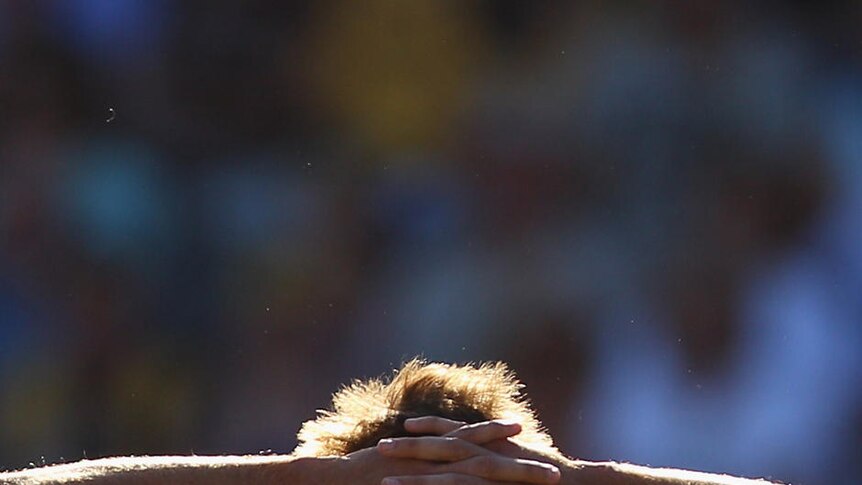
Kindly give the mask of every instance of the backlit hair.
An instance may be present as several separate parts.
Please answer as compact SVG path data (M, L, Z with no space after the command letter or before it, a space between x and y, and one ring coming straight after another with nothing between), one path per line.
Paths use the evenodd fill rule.
M423 416L437 416L472 423L496 419L510 419L521 424L522 432L511 439L517 443L542 452L556 454L551 438L544 430L521 390L523 386L503 362L461 365L429 363L419 359L414 359L407 363L390 378L356 381L333 394L332 409L318 411L318 417L303 424L298 436L300 443L293 454L297 456L343 456L358 450L374 446L382 438L412 436L402 426L407 418Z

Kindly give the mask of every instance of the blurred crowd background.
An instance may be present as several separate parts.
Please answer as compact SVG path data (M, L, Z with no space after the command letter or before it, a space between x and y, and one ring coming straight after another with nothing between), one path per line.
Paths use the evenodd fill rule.
M862 20L862 2L709 2L351 1L0 0L0 469L120 454L289 453L300 424L327 404L330 393L352 378L381 375L414 355L455 362L501 359L511 364L560 448L571 456L764 476L805 484L862 482Z

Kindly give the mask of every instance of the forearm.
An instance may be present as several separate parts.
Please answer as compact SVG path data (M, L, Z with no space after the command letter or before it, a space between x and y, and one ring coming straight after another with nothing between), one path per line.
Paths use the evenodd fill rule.
M767 485L773 482L699 472L675 469L653 468L623 463L607 462L591 462L579 460L568 460L560 466L562 473L561 485L584 485L594 483L601 483L607 485Z
M112 485L116 484L131 485L181 484L188 485L257 483L261 484L278 483L312 484L325 477L327 470L325 459L303 458L293 458L285 456L161 456L157 457L121 457L82 461L75 463L51 466L8 473L0 473L0 485L60 485L84 483L92 485Z

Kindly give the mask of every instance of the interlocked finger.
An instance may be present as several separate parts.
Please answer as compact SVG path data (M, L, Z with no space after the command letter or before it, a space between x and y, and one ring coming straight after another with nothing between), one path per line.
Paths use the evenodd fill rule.
M488 453L487 451L476 445L454 437L424 436L419 437L384 439L379 442L377 448L380 453L386 456L400 458L406 458L423 460L448 462L457 461Z
M463 422L435 416L426 416L424 417L407 419L404 424L406 430L415 434L426 434L457 437L475 444L482 445L516 435L521 432L520 424L507 420L499 420L487 421L468 425Z
M467 425L463 426L446 434L446 436L455 437L479 445L484 445L493 441L500 440L514 436L521 432L521 425L515 422L500 420L496 420Z
M513 482L508 482L494 481L483 478L453 473L447 473L443 474L415 476L394 477L390 477L383 480L382 485L513 485Z
M552 465L531 460L515 459L490 454L477 456L464 460L446 465L445 469L452 472L476 476L491 480L525 483L541 485L553 484L560 480L560 470Z

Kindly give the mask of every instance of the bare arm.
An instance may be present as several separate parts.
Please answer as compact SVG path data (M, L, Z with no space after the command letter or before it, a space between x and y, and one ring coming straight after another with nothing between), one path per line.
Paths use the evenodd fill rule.
M595 483L610 485L766 485L774 483L763 480L756 480L717 474L699 472L686 470L648 467L624 463L608 462L592 462L576 460L566 460L567 464L559 463L562 473L561 485L581 485Z
M7 485L59 485L85 483L93 485L111 485L115 484L142 485L180 483L190 485L244 483L274 484L279 483L324 483L311 480L325 477L327 459L292 458L284 456L160 456L156 457L120 457L91 460L0 474L0 483Z
M554 464L561 472L560 485L587 485L591 484L614 485L767 485L773 482L686 470L649 467L617 462L593 462L569 459L558 453L552 454L545 454L522 447L509 440L495 440L491 443L479 436L475 436L477 429L460 422L437 417L423 417L405 421L405 428L414 433L425 433L438 434L460 438L458 443L465 442L482 444L497 453L507 456ZM434 449L430 445L435 438L425 438L425 442L416 438L401 438L393 440L394 444L380 451L390 456L409 457L419 459L434 455ZM412 485L413 479L404 480L401 485Z

